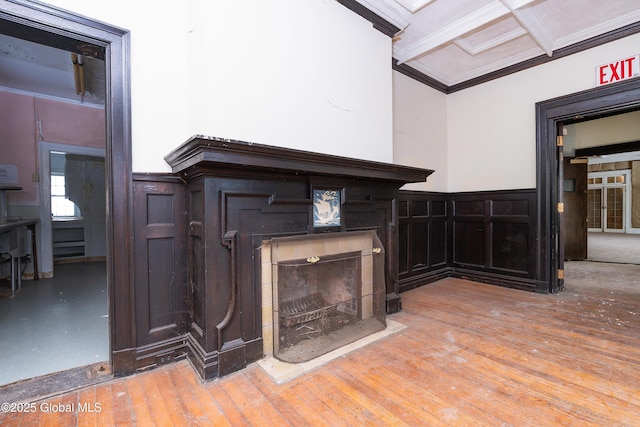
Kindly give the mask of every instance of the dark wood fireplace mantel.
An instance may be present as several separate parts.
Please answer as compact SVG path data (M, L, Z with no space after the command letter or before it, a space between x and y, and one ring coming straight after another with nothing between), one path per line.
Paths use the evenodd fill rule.
M204 379L215 378L243 368L263 356L261 293L261 242L278 237L324 232L344 232L374 229L385 249L386 312L394 312L401 309L398 272L398 237L396 204L400 187L406 183L425 181L433 171L424 169L342 157L218 138L195 136L165 157L175 174L182 177L187 187L185 208L188 214L188 276L190 292L191 322L187 338L189 360ZM340 195L340 224L327 228L314 228L313 193L316 189L337 191Z
M171 165L173 173L183 173L187 174L195 168L223 168L228 171L286 173L300 175L322 175L381 180L404 184L414 182L424 182L433 171L419 168L350 158L239 141L198 135L193 137L164 158Z

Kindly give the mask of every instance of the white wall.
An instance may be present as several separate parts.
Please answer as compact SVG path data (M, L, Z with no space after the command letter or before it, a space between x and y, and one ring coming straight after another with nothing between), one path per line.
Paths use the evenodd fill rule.
M134 172L161 172L170 170L163 157L195 133L378 161L392 162L391 39L373 28L371 24L335 1L301 0L230 0L173 2L165 5L119 0L107 2L89 2L82 0L48 0L51 4L129 30L131 34L131 86L132 90L133 168Z
M640 33L614 42L452 94L447 97L448 188L450 192L534 188L536 175L535 128L535 103L593 88L595 84L595 67L640 52Z
M564 151L566 157L573 154L576 149L589 148L607 145L636 141L640 140L640 110L631 112L589 121L572 124L564 126L565 135L564 140Z
M447 150L447 112L446 95L395 71L393 77L393 123L394 163L435 170L425 183L407 184L402 188L408 190L437 191L447 192L448 167Z

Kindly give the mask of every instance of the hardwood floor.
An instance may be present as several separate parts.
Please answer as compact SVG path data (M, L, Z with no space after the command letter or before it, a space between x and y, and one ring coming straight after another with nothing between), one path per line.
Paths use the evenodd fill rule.
M398 425L581 426L640 426L640 284L635 292L620 293L572 289L559 295L540 295L457 279L446 279L403 294L403 311L390 317L408 326L404 330L345 356L283 385L277 385L257 364L220 380L202 383L185 360L130 377L118 379L35 403L35 413L0 413L0 425L151 425L310 426Z

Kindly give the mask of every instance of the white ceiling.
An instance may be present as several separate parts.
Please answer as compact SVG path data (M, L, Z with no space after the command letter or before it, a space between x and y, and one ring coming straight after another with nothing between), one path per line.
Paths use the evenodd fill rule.
M393 58L404 67L408 67L448 88L542 55L552 55L556 50L635 23L640 22L640 0L354 0L400 30L393 36ZM84 96L77 94L71 57L71 53L0 34L0 86L70 99L89 104L103 104L105 93L104 61L88 57L83 58L86 92Z
M485 75L542 55L552 56L554 51L640 21L640 0L355 0L359 3L400 29L393 40L393 57L398 61L447 86L453 86Z

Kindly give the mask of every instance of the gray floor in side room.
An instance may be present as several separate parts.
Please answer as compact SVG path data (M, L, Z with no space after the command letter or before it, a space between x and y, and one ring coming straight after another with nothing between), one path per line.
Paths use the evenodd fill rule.
M607 233L595 232L588 232L588 260L592 261L618 263L631 264L640 264L640 234Z
M54 265L54 278L47 279L23 281L22 291L12 298L0 298L0 385L72 368L109 360L109 352L106 266L105 262ZM8 281L2 281L0 286L9 286Z

